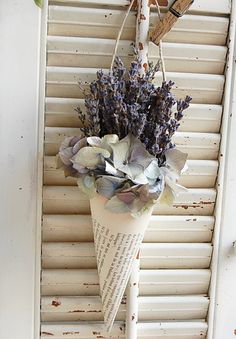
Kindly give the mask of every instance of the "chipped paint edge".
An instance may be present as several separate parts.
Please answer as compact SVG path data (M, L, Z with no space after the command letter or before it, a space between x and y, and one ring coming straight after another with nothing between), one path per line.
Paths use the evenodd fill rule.
M48 8L48 0L44 0L44 5L41 11L41 15L39 35L40 46L39 49L39 66L38 64L39 78L38 116L37 123L38 127L37 140L37 201L36 212L35 235L35 283L34 306L34 320L33 339L40 339L41 333L41 309L40 305L41 301L41 257L42 235L42 213L43 191L43 179L44 157L44 135L45 113L45 97L46 87L45 89L46 73L47 43L47 30Z
M218 310L217 298L217 289L219 285L219 280L223 278L219 274L220 269L219 264L220 254L222 239L223 227L227 227L229 231L229 225L224 225L225 202L226 190L226 175L230 160L228 152L230 142L234 135L232 135L230 140L229 135L230 127L236 129L236 125L231 127L231 111L233 106L235 106L234 98L232 97L231 88L235 82L235 76L236 68L234 59L234 55L236 43L236 37L235 33L236 27L236 3L232 0L232 4L229 29L228 44L229 51L228 52L227 61L225 70L226 80L224 91L223 104L224 107L223 112L223 116L221 130L221 135L222 135L219 154L219 167L218 176L216 184L217 192L217 196L214 214L216 219L213 237L214 248L211 265L212 274L209 291L210 299L210 305L207 319L208 321L208 326L207 339L218 339L218 328L220 324L216 322L216 318ZM231 338L232 333L225 334L225 339Z

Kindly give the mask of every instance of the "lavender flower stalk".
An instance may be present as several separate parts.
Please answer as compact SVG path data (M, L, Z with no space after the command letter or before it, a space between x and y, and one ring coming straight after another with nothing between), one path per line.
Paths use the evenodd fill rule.
M90 84L90 93L85 95L85 103L87 119L84 113L78 107L77 111L80 119L84 125L83 130L85 136L97 136L102 137L108 134L116 134L121 139L130 133L139 139L145 145L148 152L157 158L159 166L163 166L166 160L164 154L175 146L171 140L173 135L180 125L180 121L183 117L183 111L188 108L192 97L186 96L184 100L176 100L172 92L174 84L172 81L167 82L163 82L161 86L156 88L152 82L159 68L159 64L155 65L151 64L142 77L139 72L141 67L140 61L136 60L132 62L129 70L126 70L125 66L120 58L116 58L115 65L110 73L106 74L101 70L97 72L97 79Z

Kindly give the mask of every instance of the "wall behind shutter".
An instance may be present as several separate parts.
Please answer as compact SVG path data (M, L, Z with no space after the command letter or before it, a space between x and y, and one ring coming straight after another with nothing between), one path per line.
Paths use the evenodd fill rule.
M190 339L205 338L207 331L206 318L210 301L207 294L211 275L210 266L212 251L212 235L214 227L214 207L216 196L215 182L217 177L222 109L221 105L224 86L224 69L227 50L226 43L229 20L229 1L209 2L199 0L193 7L191 12L179 20L170 33L166 35L163 45L163 50L168 73L167 78L176 82L175 91L177 98L189 93L193 98L193 102L187 112L175 139L178 148L189 154L188 170L179 181L190 190L180 195L173 206L156 206L141 249L141 262L138 337L143 339L148 338ZM106 338L102 318L91 222L88 198L79 191L73 178L64 178L63 172L57 169L55 158L60 142L67 136L75 135L81 126L74 109L78 105L83 106L82 94L77 81L89 81L94 79L97 68L109 68L114 41L128 2L124 0L108 1L109 0L65 1L60 0L49 3L47 51L47 69L45 115L45 143L42 242L42 285L41 314L42 320L41 337L66 338ZM118 52L128 64L132 57L131 43L134 39L136 13L132 12L127 20ZM110 338L124 338L125 296ZM149 59L155 61L158 55L158 48L150 42L149 51ZM152 27L157 21L157 14L152 10L150 24ZM155 82L162 80L159 73Z

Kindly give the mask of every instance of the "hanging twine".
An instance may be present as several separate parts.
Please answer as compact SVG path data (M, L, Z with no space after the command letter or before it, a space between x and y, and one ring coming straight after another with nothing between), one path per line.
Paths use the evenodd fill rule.
M133 5L135 0L132 0L130 3L130 4L127 10L123 19L123 21L117 36L116 42L114 47L112 60L110 70L111 72L114 64L114 63L117 52L117 50L120 38L125 24L127 18Z
M115 58L117 53L118 46L123 29L128 16L135 1L136 0L131 0L130 4L126 12L124 17L120 28L118 33L115 45L113 51L112 59L110 69L111 72L114 65ZM166 81L165 65L164 60L162 48L162 41L160 41L158 47L159 45L159 56L161 61L162 75L163 81ZM159 5L157 0L155 0L155 2L157 9L159 20L161 20L160 6Z
M161 39L158 46L159 48L159 56L161 61L162 73L163 81L166 81L166 77L165 66L162 47L162 42ZM157 9L159 19L161 22L161 16L160 7L157 0L155 0L155 2Z

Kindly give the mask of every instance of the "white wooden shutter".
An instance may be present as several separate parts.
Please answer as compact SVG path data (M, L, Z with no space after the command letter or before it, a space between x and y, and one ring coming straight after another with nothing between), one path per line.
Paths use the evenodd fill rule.
M214 227L214 208L216 197L215 181L217 176L222 112L222 98L224 86L224 69L227 50L226 45L230 10L228 1L209 2L200 0L193 5L191 14L187 14L179 20L172 30L165 38L163 46L168 78L176 82L175 94L180 98L189 93L193 98L193 102L186 114L175 139L178 148L189 153L188 165L190 169L181 177L181 183L190 189L180 195L173 206L157 206L145 236L141 251L141 262L138 337L143 339L148 338L190 339L205 338L207 331L207 315L209 304L208 290L211 275L210 266L212 251L212 235ZM83 105L82 94L78 86L78 80L89 81L93 79L98 68L109 68L113 46L128 0L93 0L67 1L57 0L49 3L47 51L47 69L45 115L45 145L42 238L42 266L41 337L66 338L105 338L105 334L102 317L93 241L89 204L87 197L79 191L73 178L65 178L61 170L56 169L55 157L60 143L65 136L75 135L81 125L73 109L79 104ZM132 59L130 43L134 40L135 28L135 11L128 17L118 52L127 63ZM110 338L124 338L125 300L124 297ZM158 53L157 47L150 43L149 54L150 60L156 60ZM157 14L153 10L150 22L152 27L157 21Z

